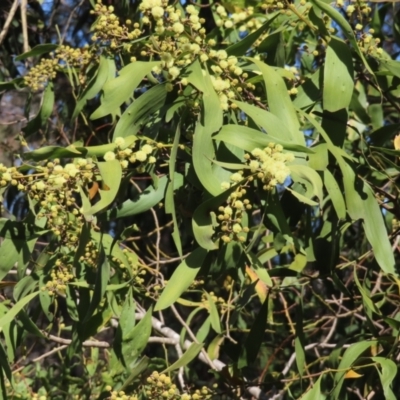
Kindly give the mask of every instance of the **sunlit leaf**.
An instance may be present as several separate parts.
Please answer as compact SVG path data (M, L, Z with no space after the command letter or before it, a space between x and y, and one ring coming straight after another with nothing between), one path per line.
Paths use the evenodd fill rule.
M193 282L197 274L200 269L207 254L206 250L200 247L196 249L187 257L181 262L172 275L157 302L155 307L155 311L163 310L173 304Z

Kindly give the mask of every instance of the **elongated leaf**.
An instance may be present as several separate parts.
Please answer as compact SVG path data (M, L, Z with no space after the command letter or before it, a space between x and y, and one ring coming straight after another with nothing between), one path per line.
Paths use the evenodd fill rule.
M214 211L227 199L231 192L235 190L235 186L214 197L212 197L204 202L199 206L198 206L193 215L192 224L194 236L198 244L205 249L210 250L214 250L218 248L218 241L213 236L215 232L215 228L217 225L216 216Z
M375 340L369 341L362 341L351 345L344 353L341 361L338 367L338 372L336 372L334 380L335 382L335 387L332 393L332 398L336 400L341 400L340 394L341 390L344 380L346 370L351 368L363 352L372 346L377 345L379 342Z
M88 218L103 210L107 207L114 201L116 196L118 192L122 177L122 170L120 162L117 160L112 160L110 161L97 163L102 179L107 188L109 189L105 190L99 189L100 199L95 205L91 206L88 204L83 204L83 212L84 216Z
M325 400L326 396L321 391L321 383L323 376L323 374L321 374L318 379L310 390L307 391L301 398L301 400L317 400L315 399L321 400Z
M268 15L268 20L259 28L255 31L248 35L243 39L232 45L227 47L226 51L229 55L240 56L245 55L247 51L253 44L262 34L266 30L270 27L271 23L280 15L279 11Z
M26 305L41 292L37 291L28 295L17 302L5 315L0 318L0 332L3 327L11 322L23 308Z
M314 201L300 193L288 187L286 187L286 190L290 191L290 193L296 197L299 201L305 204L312 206L318 206L318 203Z
M371 245L380 268L387 273L395 274L395 261L381 211L379 206L371 189L366 182L360 181L351 167L345 160L340 149L334 145L327 134L311 115L301 112L310 122L326 141L329 151L333 154L337 161L342 172L345 191L345 199L348 212L351 218L355 220L362 219L365 232L368 240Z
M49 118L52 114L54 105L54 91L53 84L49 83L44 91L39 112L32 120L30 120L25 128L23 128L23 132L28 136L37 132L40 128L46 124Z
M228 124L223 126L217 135L213 136L215 140L219 140L236 146L246 151L250 152L258 147L265 147L272 142L280 144L287 150L311 154L315 151L304 146L291 143L291 142L282 140L282 135L278 135L278 129L268 129L266 134L251 128L241 125ZM246 103L235 102L240 108L254 120L253 116L259 114L259 110L263 112L265 110L258 109L253 106ZM268 118L276 119L276 117L269 113L268 114ZM260 121L267 126L271 127L273 125L266 124L265 120ZM279 132L282 133L285 128L283 126L283 130L279 128ZM275 122L276 123L280 122L277 118ZM263 129L265 127L260 124Z
M153 186L150 186L137 196L137 199L133 200L127 200L119 207L113 209L107 213L107 218L119 218L136 215L144 212L148 210L160 202L164 197L165 192L168 182L168 176L163 176L158 181L158 186L156 190ZM182 178L180 181L182 182Z
M223 333L222 332L221 328L221 324L219 315L218 310L215 303L212 298L208 292L206 292L207 300L208 300L210 317L211 325L215 332L219 334Z
M6 386L5 382L5 378L7 378L9 383L12 385L13 383L13 379L12 372L10 366L9 360L7 358L7 354L3 346L3 342L0 342L0 368L1 366L0 373L0 400L4 400L8 399Z
M371 359L376 362L380 364L382 371L378 370L384 394L386 400L396 400L397 398L393 392L391 388L392 383L397 374L398 370L397 365L391 360L387 358L381 357L372 357Z
M133 96L134 91L138 86L144 77L151 72L152 68L159 65L159 62L142 62L138 61L129 64L120 70L119 76L111 80L108 80L103 89L104 96L101 102L101 106L89 117L94 120L116 112L123 103Z
M21 61L27 59L25 58L33 57L48 53L58 48L60 46L56 44L41 44L34 47L34 48L29 51L22 54L16 57L15 56L15 61Z
M251 328L247 338L243 349L240 358L238 367L242 368L246 366L250 366L256 359L262 343L264 338L265 331L267 326L268 314L268 297L262 305L259 311Z
M136 363L130 368L130 374L129 376L121 387L120 390L122 391L130 385L134 380L139 375L146 370L150 363L150 359L146 356L144 356Z
M76 118L86 104L87 100L91 99L97 95L100 91L107 80L109 76L110 70L115 68L114 64L114 60L103 55L101 55L100 58L98 70L97 70L95 75L89 83L77 101L72 117L72 119Z
M188 81L203 93L203 108L202 113L196 125L194 137L192 154L194 168L201 183L208 192L213 195L217 195L222 192L221 183L214 172L221 168L215 165L211 162L215 157L215 152L212 139L212 135L221 128L223 115L219 98L214 89L209 74L206 72L204 76L198 60L190 66L189 71Z
M88 321L89 319L94 313L103 299L104 295L106 291L107 284L110 276L110 266L107 258L104 251L102 244L100 244L99 255L99 261L97 265L97 269L96 280L92 298L86 315L83 321L84 322Z
M342 16L340 12L328 4L321 0L310 0L310 2L314 4L323 11L339 25L343 31L344 34L352 45L362 61L365 67L371 75L375 78L374 73L368 63L360 49L357 42L354 32L352 28L346 19Z
M225 335L221 334L219 335L218 335L212 340L207 349L207 353L212 361L219 358L220 348L223 343L225 339Z
M182 356L182 357L162 372L163 373L167 373L175 370L185 366L188 364L199 354L203 347L203 343L192 343L190 346Z
M31 160L38 161L45 160L51 158L68 158L81 157L87 154L85 152L72 147L68 148L55 146L46 146L39 149L29 152L24 153L22 157L26 160Z
M182 294L193 282L197 274L200 269L207 254L206 250L200 247L192 252L187 258L182 261L176 269L168 282L156 304L155 311L159 311L168 307L176 301Z
M294 165L290 165L289 167L293 176L295 174L311 183L313 188L313 193L319 200L321 202L323 198L323 184L320 175L316 171L309 167L305 165ZM292 179L294 180L296 179L292 176Z
M271 113L280 119L281 127L287 127L290 134L290 141L301 145L305 145L305 140L303 135L299 129L300 127L296 112L293 105L283 78L277 74L273 68L260 61L255 59L250 59L255 63L262 73L267 91L268 102Z
M354 87L353 72L353 63L351 53L349 47L341 40L335 37L332 37L327 49L325 62L324 73L323 102L324 110L334 112L349 106L352 96Z
M138 358L145 348L148 343L152 328L152 307L150 307L141 321L128 332L124 333L122 344L121 346L122 354L126 367L130 370L134 367L136 363ZM136 317L133 314L132 318Z
M243 102L237 101L233 102L243 111L258 125L267 133L267 140L275 142L279 142L282 140L286 142L292 142L291 134L287 127L283 125L281 120L276 116L272 113L250 104Z
M159 84L148 90L137 99L132 102L132 103L125 111L118 122L115 129L113 139L120 137L125 137L131 135L135 135L140 129L142 124L146 122L146 119L160 109L164 105L167 93L165 89L165 84Z
M389 70L393 76L399 77L400 79L400 64L398 61L389 59L381 59L379 60L381 65Z
M169 165L169 173L170 181L166 192L165 201L165 207L166 213L171 214L173 222L173 229L172 236L176 247L181 258L183 254L182 250L182 246L178 224L176 214L175 203L174 199L175 177L175 170L176 160L180 138L181 134L180 125L178 125L175 135L171 151Z
M331 172L327 168L324 172L324 183L328 193L330 197L334 208L339 219L346 219L346 207L344 199L339 187L339 186Z

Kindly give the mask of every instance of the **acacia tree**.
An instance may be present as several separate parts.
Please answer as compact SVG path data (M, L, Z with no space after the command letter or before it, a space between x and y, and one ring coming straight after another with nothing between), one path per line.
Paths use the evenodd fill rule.
M0 33L2 104L17 113L22 98L24 116L3 124L1 134L19 140L20 148L12 152L13 164L0 164L0 197L3 215L0 221L0 332L0 398L31 399L205 399L209 398L396 399L400 393L397 371L400 321L399 281L396 269L400 213L398 200L399 104L400 65L396 59L400 42L397 5L390 3L303 1L170 2L163 0L108 4L72 1L62 5L56 2L46 9L37 2L7 5L3 1L3 27Z

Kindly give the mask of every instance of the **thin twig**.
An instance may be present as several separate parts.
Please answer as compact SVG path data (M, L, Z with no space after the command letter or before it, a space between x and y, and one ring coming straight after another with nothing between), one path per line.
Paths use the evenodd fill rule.
M34 363L39 361L55 353L63 350L69 346L67 345L63 345L58 347L57 347L37 357L30 361L30 363ZM22 366L12 371L13 375L14 374L22 370L22 369L26 367L27 366Z
M80 7L82 6L85 1L86 0L81 0L81 2L76 5L72 10L69 15L68 19L65 25L61 40L61 43L63 43L67 34L68 29L70 25L72 19L75 15L76 10Z
M186 330L191 338L195 343L199 343L196 337L190 328L183 319L178 312L175 306L171 304L171 309L173 312L175 316ZM213 362L210 358L207 353L204 349L202 349L202 353L204 357L207 361L211 368L215 370L217 369Z
M0 34L0 46L8 33L8 30L16 12L17 8L18 8L19 0L14 0L14 2L11 8L8 16L6 20L3 28Z
M23 52L25 53L29 51L30 50L29 45L28 35L27 14L27 0L21 0L21 5L20 9L21 17L22 30L23 40Z

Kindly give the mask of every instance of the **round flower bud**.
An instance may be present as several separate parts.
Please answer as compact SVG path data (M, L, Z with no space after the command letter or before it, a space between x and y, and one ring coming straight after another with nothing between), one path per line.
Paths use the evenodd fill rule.
M135 155L136 160L143 162L146 161L147 157L147 155L144 151L140 150L136 152Z
M109 151L105 153L103 158L104 158L105 161L111 161L115 159L115 153L111 151Z
M114 142L118 147L123 147L125 144L125 139L121 137L117 137Z
M184 25L179 22L175 22L172 27L173 31L178 34L182 33L184 30Z

